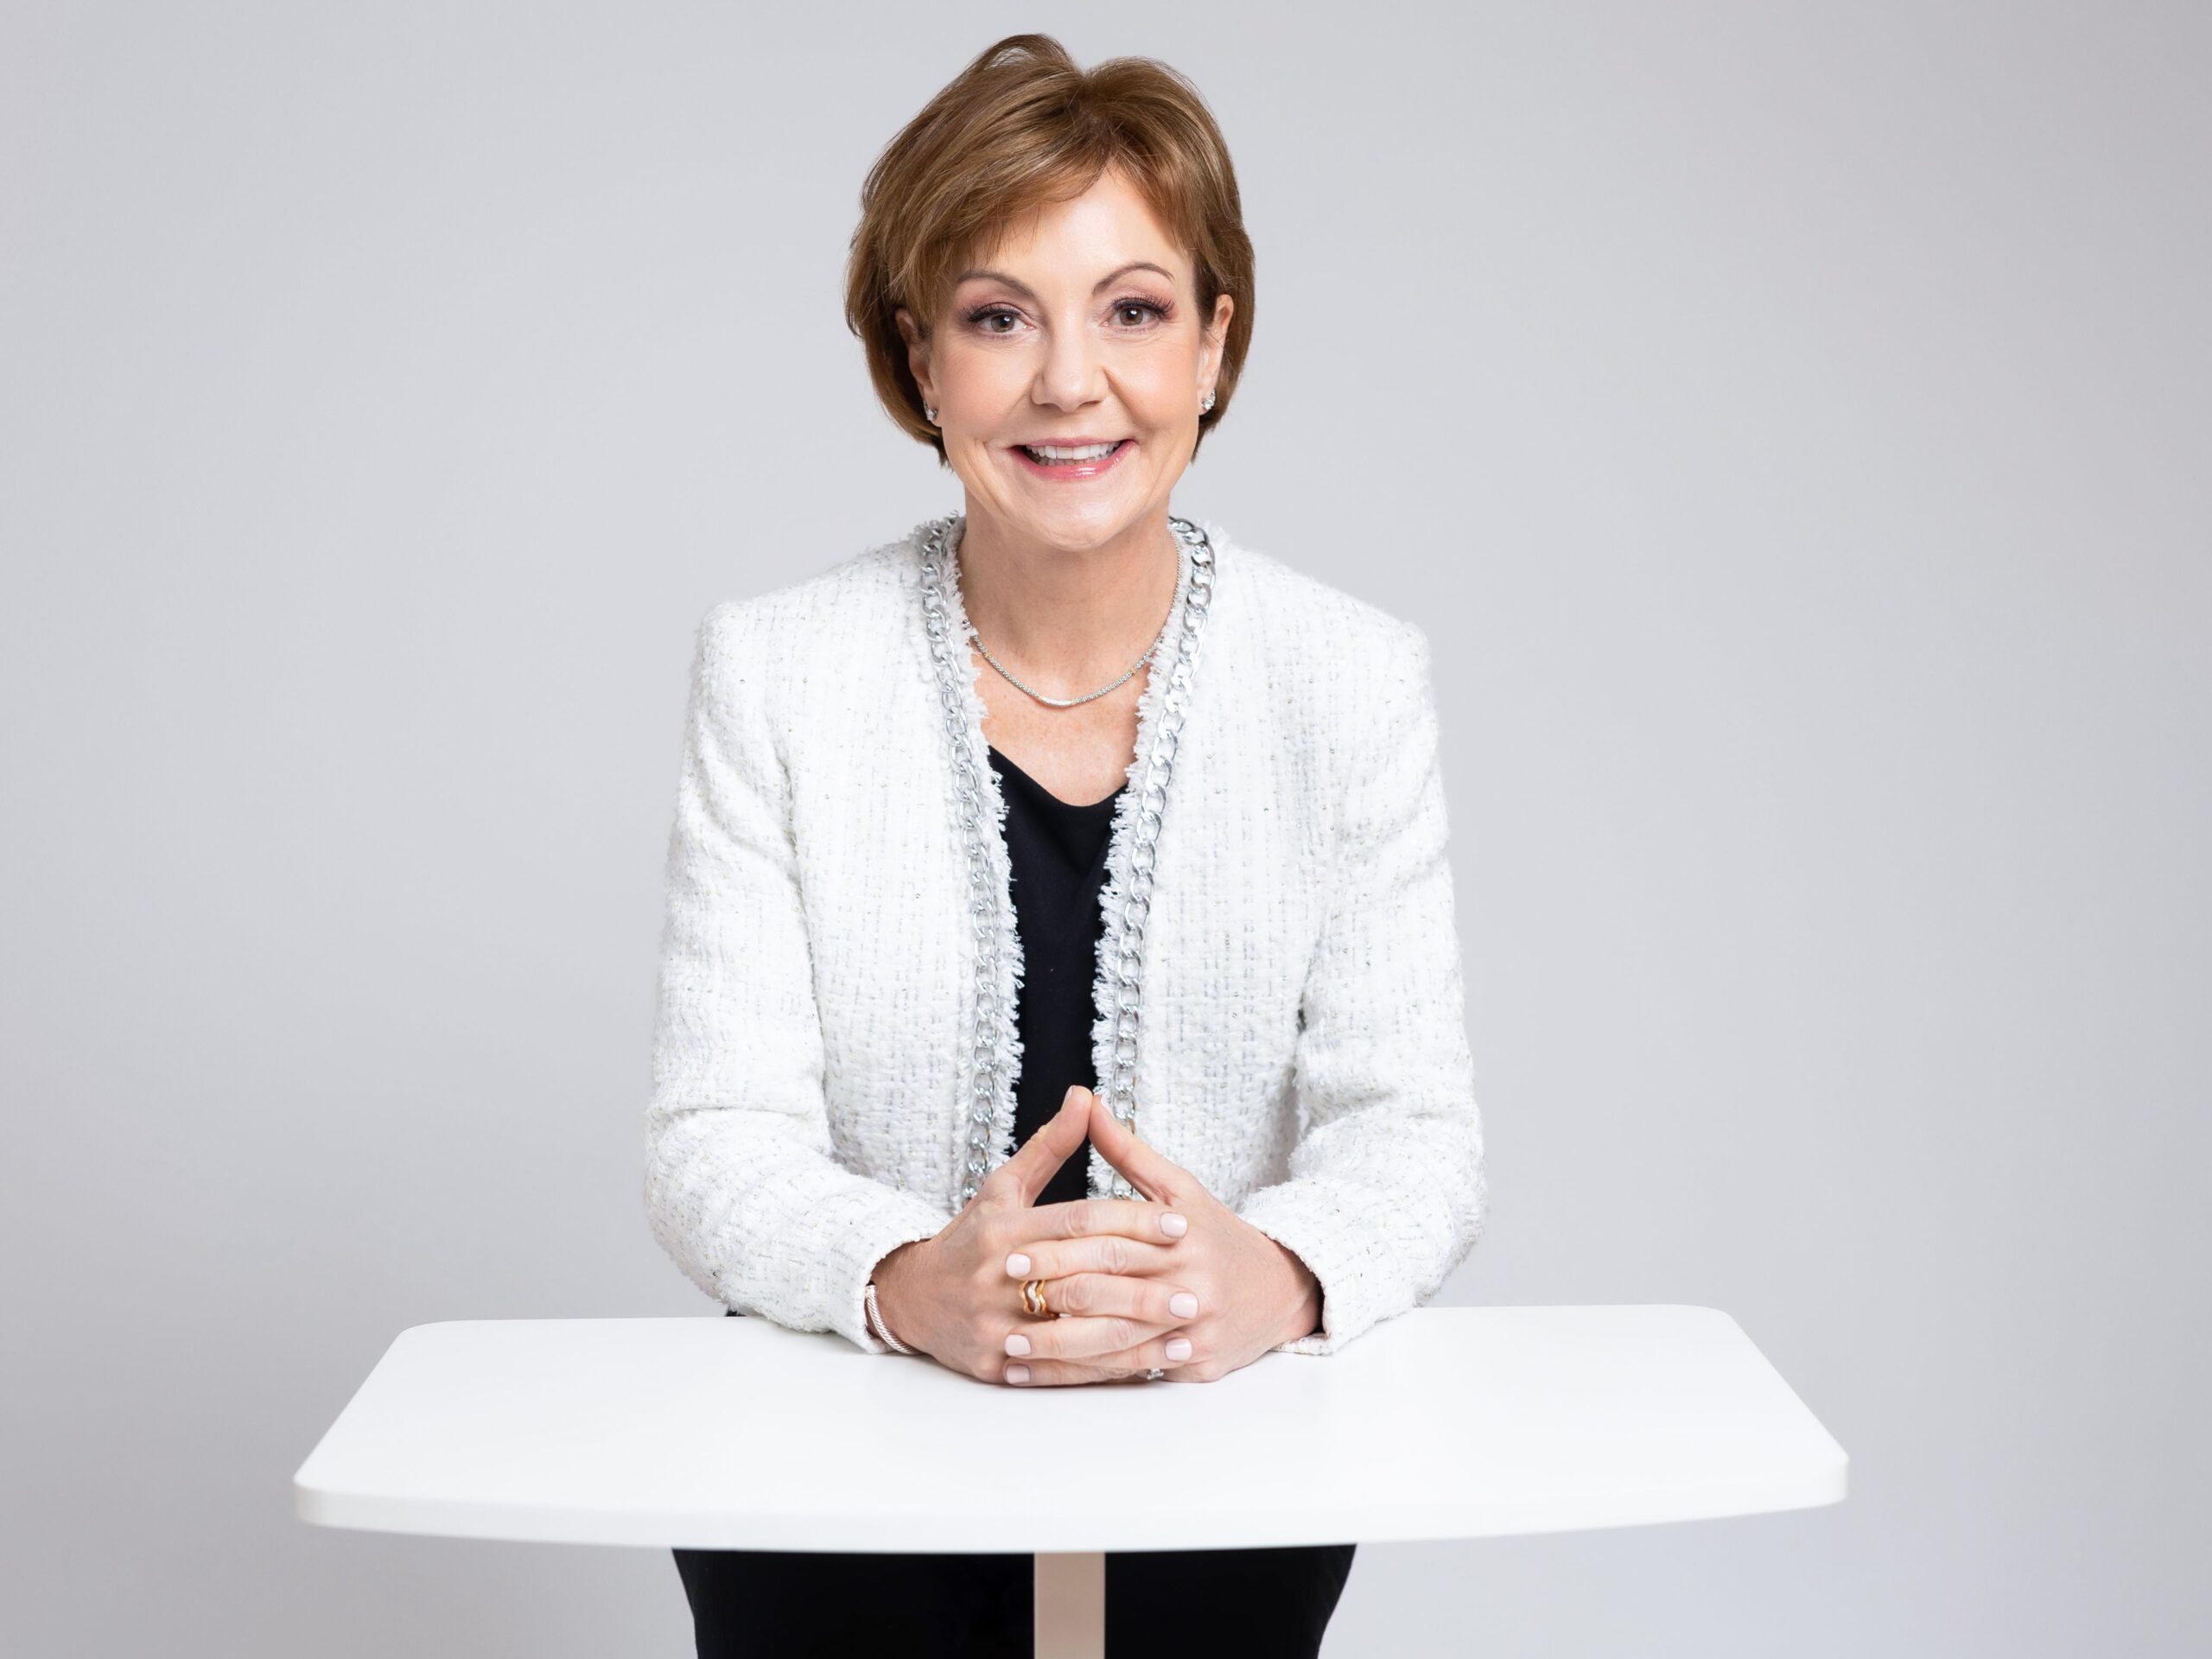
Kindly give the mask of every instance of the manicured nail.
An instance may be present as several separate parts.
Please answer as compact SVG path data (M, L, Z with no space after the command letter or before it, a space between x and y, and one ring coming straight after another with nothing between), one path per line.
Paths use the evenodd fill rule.
M1187 1219L1178 1212L1169 1211L1161 1215L1160 1223L1162 1231L1167 1236L1178 1237L1184 1236L1187 1230Z
M1188 1318L1195 1315L1198 1311L1198 1300L1193 1293L1179 1292L1171 1296L1170 1304L1171 1312L1178 1317Z
M1006 1338L1005 1351L1011 1356L1026 1356L1031 1352L1030 1339L1017 1332Z
M1189 1359L1192 1351L1192 1344L1186 1338L1178 1337L1170 1338L1166 1344L1165 1353L1172 1360L1181 1361Z
M1025 1365L1014 1364L1007 1368L1006 1374L1007 1381L1015 1384L1024 1384L1029 1382L1031 1375L1030 1368Z
M1031 1259L1024 1253L1014 1252L1007 1258L1006 1271L1009 1276L1020 1278L1028 1276L1031 1268Z

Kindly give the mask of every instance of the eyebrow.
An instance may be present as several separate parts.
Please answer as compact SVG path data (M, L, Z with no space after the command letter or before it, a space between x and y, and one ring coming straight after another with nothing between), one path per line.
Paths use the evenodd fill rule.
M1034 290L1009 274L991 268L972 268L960 273L955 279L956 284L972 279L986 279L996 281L1033 300L1039 298ZM1145 270L1158 273L1173 283L1176 280L1173 273L1154 262L1140 260L1125 264L1094 285L1093 294L1097 294L1133 270Z

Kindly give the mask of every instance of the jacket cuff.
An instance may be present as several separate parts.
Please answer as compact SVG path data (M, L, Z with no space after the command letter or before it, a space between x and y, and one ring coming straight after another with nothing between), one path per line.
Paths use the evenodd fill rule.
M1238 1212L1243 1219L1297 1255L1314 1275L1322 1292L1321 1330L1277 1345L1274 1351L1316 1355L1332 1354L1379 1321L1413 1306L1401 1272L1395 1272L1385 1251L1389 1230L1371 1211L1371 1194L1352 1185L1319 1177L1292 1179L1253 1193Z
M901 1190L886 1188L883 1198L874 1203L861 1221L847 1230L832 1245L830 1269L833 1304L830 1311L830 1325L866 1352L875 1354L896 1353L869 1330L866 1312L866 1289L881 1260L901 1244L934 1236L953 1219L927 1202Z

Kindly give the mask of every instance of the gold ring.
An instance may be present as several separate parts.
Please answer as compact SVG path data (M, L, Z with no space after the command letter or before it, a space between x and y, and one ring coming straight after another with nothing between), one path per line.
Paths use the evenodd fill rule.
M1043 1292L1043 1280L1031 1279L1022 1282L1021 1294L1025 1310L1032 1315L1041 1317L1050 1316L1051 1312Z

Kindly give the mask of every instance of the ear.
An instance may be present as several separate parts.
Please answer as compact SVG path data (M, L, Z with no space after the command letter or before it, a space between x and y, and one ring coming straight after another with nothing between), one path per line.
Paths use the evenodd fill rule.
M1217 296L1213 318L1204 331L1206 344L1201 354L1198 385L1201 391L1211 386L1217 379L1235 302L1231 296L1224 291Z
M894 321L907 348L908 365L925 402L934 405L937 402L931 382L930 342L908 308L901 305L894 309Z

